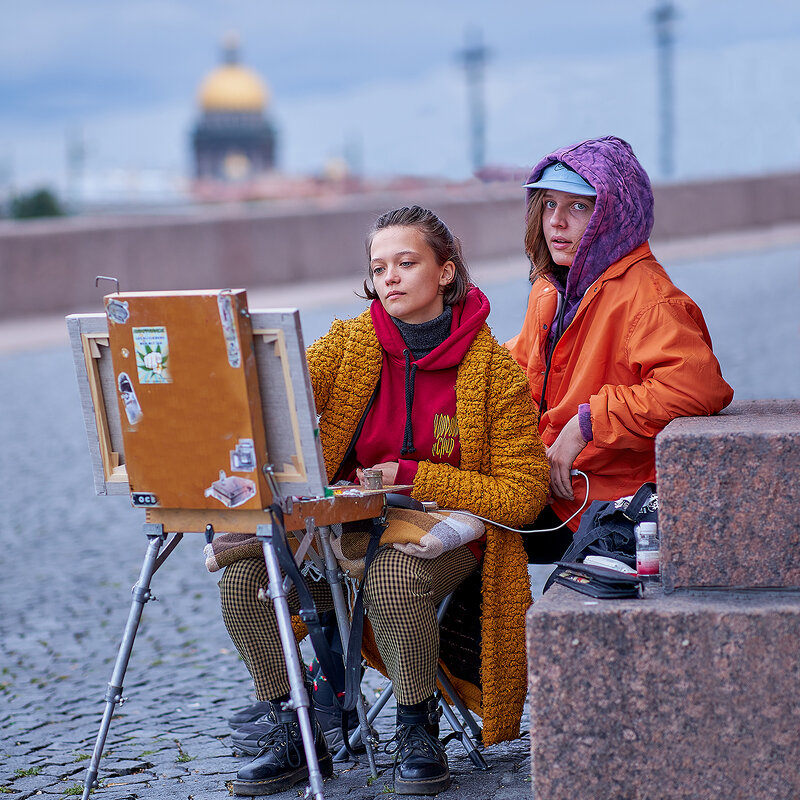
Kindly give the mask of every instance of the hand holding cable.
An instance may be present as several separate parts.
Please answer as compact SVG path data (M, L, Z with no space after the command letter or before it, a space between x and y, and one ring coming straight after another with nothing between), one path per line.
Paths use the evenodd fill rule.
M582 435L580 430L578 414L575 414L564 426L553 444L545 450L550 464L550 482L551 492L554 496L568 500L575 500L570 475L575 459L587 444Z

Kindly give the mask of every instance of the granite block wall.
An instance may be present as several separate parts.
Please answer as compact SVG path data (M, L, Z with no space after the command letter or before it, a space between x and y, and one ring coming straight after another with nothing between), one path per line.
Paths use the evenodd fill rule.
M656 439L662 574L666 592L683 587L800 587L800 400L772 401L735 401L717 417L675 419Z
M800 797L800 703L797 698L800 675L800 532L797 510L800 496L800 400L735 402L717 417L676 419L657 438L657 472L663 589L649 589L641 599L597 601L563 586L554 586L528 612L527 625L533 782L535 800L614 798L621 800L708 800L788 800Z
M796 701L800 675L800 602L779 592L685 593L623 601L597 601L557 585L529 610L527 629L533 783L535 800L704 800L793 800L800 796L800 704Z

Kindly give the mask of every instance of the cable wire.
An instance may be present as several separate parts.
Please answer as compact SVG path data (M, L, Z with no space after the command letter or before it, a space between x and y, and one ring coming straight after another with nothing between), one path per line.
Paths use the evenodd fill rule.
M439 509L440 511L467 515L511 532L523 534L553 532L563 527L583 511L588 501L589 495L589 478L585 473L579 470L571 470L571 475L579 475L583 477L586 483L586 491L584 500L580 507L566 520L559 525L551 528L541 529L518 529L507 526L493 520L486 518L474 513L458 509Z

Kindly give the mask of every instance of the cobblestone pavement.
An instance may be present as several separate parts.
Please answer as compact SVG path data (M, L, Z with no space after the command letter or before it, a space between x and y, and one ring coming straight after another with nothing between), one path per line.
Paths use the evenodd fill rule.
M130 590L137 579L146 547L142 511L132 509L127 498L94 496L70 351L61 348L0 357L0 481L4 510L0 531L4 566L0 603L0 795L15 798L80 795L104 706L103 700L130 607ZM202 552L204 537L188 535L153 578L152 589L159 601L146 604L124 683L126 703L118 707L110 727L99 775L101 786L92 796L104 800L229 797L229 783L247 758L232 755L226 717L252 701L250 679L221 622L216 577L205 570ZM528 736L515 742L487 749L490 772L475 772L458 742L448 748L455 784L446 796L509 800L531 796ZM367 764L336 763L335 778L325 782L325 797L372 798L386 795L392 785L389 755L378 753L379 779L370 783ZM395 715L391 702L379 717L378 730L384 742L389 737ZM385 685L382 676L370 670L365 683L368 700ZM302 786L274 797L295 798L302 794Z

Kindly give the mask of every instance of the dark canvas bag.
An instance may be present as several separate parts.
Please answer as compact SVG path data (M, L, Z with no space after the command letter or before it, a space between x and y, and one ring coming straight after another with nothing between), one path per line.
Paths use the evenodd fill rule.
M647 482L641 486L633 496L611 501L593 501L583 515L578 529L573 536L573 542L559 562L582 562L586 555L592 554L614 558L634 568L636 567L636 551L634 526L640 522L649 521L657 522L658 502L655 483ZM545 592L555 580L555 571L544 585Z

